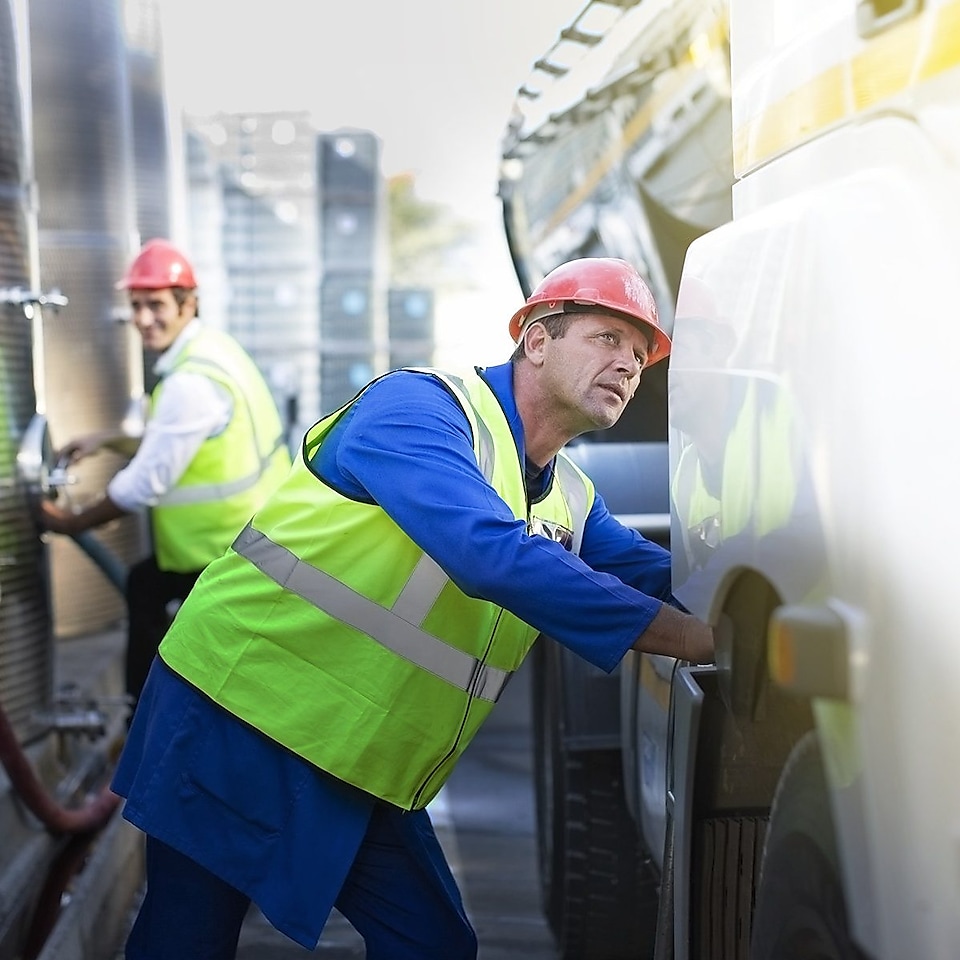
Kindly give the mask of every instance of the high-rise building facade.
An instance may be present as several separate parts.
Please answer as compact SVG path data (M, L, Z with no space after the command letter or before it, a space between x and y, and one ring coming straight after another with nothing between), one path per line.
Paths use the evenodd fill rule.
M349 128L318 133L304 112L264 114L228 114L187 118L188 232L201 287L201 311L205 321L230 331L250 352L271 385L287 424L291 447L297 444L306 426L343 404L373 377L397 365L429 365L433 354L433 295L427 288L389 290L388 215L379 137L369 131Z
M385 197L380 166L380 141L374 134L362 130L344 129L317 136L318 199L321 271L320 289L321 405L328 413L353 396L371 377L388 369L389 357L386 294L389 267L386 237Z
M285 420L291 444L296 444L303 429L320 416L318 301L317 293L319 272L316 207L315 150L316 133L305 112L251 114L220 114L203 118L189 118L188 127L202 147L190 158L191 193L202 194L205 213L220 223L220 252L213 249L209 220L192 216L191 231L212 269L214 283L222 276L224 287L211 306L223 316L210 318L230 331L253 356L270 385ZM205 170L202 154L211 159L222 199L219 211L209 192L209 167ZM198 262L198 273L206 265Z
M403 366L429 366L433 364L435 348L434 319L434 290L427 288L390 288L388 292L388 308L390 353L389 364L391 369Z

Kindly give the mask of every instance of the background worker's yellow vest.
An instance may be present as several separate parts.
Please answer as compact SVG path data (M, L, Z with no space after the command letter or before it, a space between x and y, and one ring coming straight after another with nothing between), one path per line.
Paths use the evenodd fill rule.
M437 792L534 641L537 631L494 603L466 596L378 506L348 500L316 478L309 463L346 406L310 429L288 479L239 536L232 550L206 568L159 649L164 662L219 704L314 765L378 797L407 809L424 807ZM559 455L551 491L528 511L522 468L510 428L495 396L475 371L460 378L434 371L459 401L471 425L478 464L517 518L545 531L569 530L576 550L595 494L591 483L568 459Z
M173 489L151 511L154 546L159 569L182 572L199 570L227 549L239 531L290 470L290 458L283 441L282 427L273 397L255 364L234 339L218 331L204 329L181 350L172 370L195 372L212 379L229 391L233 401L233 413L227 426L219 435L206 439ZM162 379L152 394L154 404L164 388Z

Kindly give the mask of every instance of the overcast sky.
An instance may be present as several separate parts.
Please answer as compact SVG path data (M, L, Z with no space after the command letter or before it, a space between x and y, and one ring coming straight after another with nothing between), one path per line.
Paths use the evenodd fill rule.
M586 5L586 0L381 0L341 3L319 0L161 0L170 90L191 112L309 110L321 131L349 125L374 131L383 141L383 174L414 173L420 197L449 204L461 216L479 223L485 246L476 266L483 293L457 306L458 317L441 316L443 338L457 337L468 347L477 324L488 326L480 340L491 343L496 355L475 357L476 362L497 362L511 343L502 332L520 294L503 241L496 189L500 145L517 88L528 78L533 64Z

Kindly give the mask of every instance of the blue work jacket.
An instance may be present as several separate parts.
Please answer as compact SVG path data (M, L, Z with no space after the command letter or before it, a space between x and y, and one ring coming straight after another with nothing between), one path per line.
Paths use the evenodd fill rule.
M503 571L504 588L496 601L603 670L612 671L670 594L670 553L614 520L598 494L588 517L579 559L547 545L541 556L510 555L499 537L494 546L484 540L484 518L490 510L491 489L477 465L467 421L459 405L436 378L406 371L380 379L351 409L313 461L319 477L349 497L379 505L468 593L476 563ZM114 777L113 790L127 798L123 815L139 828L184 853L251 897L274 927L305 947L314 948L363 837L375 800L284 751L214 705L158 661L151 672ZM513 394L511 365L505 364L482 371L508 417L521 461L525 462L523 431ZM527 477L533 498L550 482L550 466Z

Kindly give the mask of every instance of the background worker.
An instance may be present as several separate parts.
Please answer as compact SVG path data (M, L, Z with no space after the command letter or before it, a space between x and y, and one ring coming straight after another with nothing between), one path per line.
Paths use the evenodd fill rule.
M126 691L136 700L169 620L168 604L185 597L206 564L223 552L264 499L288 472L291 460L283 441L281 420L268 387L251 358L229 334L203 326L198 318L197 284L191 264L180 250L164 239L146 242L117 287L128 291L132 318L146 349L159 355L154 368L159 380L152 393L150 412L142 439L106 431L73 440L62 449L61 456L72 463L104 447L133 454L131 462L113 477L101 497L76 513L48 500L41 503L40 523L53 532L75 535L130 513L150 508L153 553L130 568L126 586L128 637L126 656Z
M554 638L607 672L632 648L704 663L713 660L713 628L670 605L670 554L614 520L588 479L560 450L573 436L615 424L637 387L643 367L666 358L671 344L659 326L654 299L638 273L622 260L584 258L561 266L547 276L509 324L518 348L508 364L459 372L400 370L385 375L308 431L293 470L223 556L210 564L181 608L154 662L112 785L126 800L124 816L147 833L147 891L127 944L127 959L230 960L251 899L277 929L306 948L315 947L334 905L364 937L367 960L474 960L476 937L426 810L539 633Z

